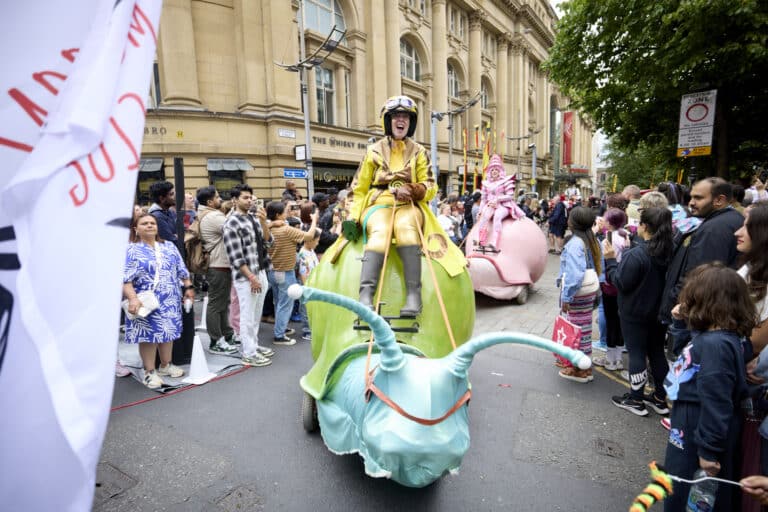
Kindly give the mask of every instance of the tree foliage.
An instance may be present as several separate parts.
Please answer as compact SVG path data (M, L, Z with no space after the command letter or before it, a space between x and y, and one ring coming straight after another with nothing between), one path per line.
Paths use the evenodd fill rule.
M671 167L668 161L668 153L661 145L650 146L642 142L634 149L623 149L613 142L609 142L606 148L607 159L612 163L607 185L608 190L612 191L615 182L615 191L619 192L626 186L632 184L638 185L642 189L654 187L663 181L676 181L679 168ZM618 176L614 182L613 174Z
M749 173L753 165L765 166L768 149L768 132L763 127L768 110L768 1L759 0L572 0L560 5L565 14L558 23L556 40L546 65L553 79L573 102L572 106L589 116L611 139L617 148L630 152L640 147L664 150L669 165L675 159L681 95L696 91L717 89L717 115L713 158L701 157L694 160L700 171L735 177Z

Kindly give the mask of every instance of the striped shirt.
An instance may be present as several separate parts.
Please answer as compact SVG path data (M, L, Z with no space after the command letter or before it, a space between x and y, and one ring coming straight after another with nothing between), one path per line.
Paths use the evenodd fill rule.
M264 242L262 229L260 223L250 214L241 214L234 212L225 222L223 228L223 241L230 264L232 268L233 278L237 280L244 280L248 279L238 270L244 263L252 273L256 273L260 270L269 270L269 258L267 254L268 243Z
M297 244L302 242L307 238L307 233L295 228L291 227L285 223L276 227L270 227L270 231L272 235L274 243L269 252L271 257L274 270L279 271L290 271L296 268L297 256Z

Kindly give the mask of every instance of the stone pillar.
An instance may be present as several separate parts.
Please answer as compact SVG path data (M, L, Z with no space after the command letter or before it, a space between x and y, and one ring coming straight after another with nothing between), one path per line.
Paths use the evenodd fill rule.
M193 106L201 106L201 101L199 93L195 45L191 5L191 0L167 0L163 8L163 14L160 21L159 42L157 50L161 64L161 76L162 106L178 105Z
M335 111L335 125L343 127L348 127L347 120L347 85L345 81L345 77L348 71L344 66L337 66L334 78L336 84L335 99L336 108Z
M261 33L263 39L264 59L265 66L262 70L266 69L261 79L266 84L266 102L271 108L293 113L301 106L301 100L298 94L299 86L297 81L298 77L286 81L284 75L285 71L273 65L274 61L279 61L284 55L299 56L298 37L286 38L286 34L294 34L296 13L290 2L261 2L259 6L251 6L252 1L244 1L243 4L250 6L243 8L249 11L261 10L264 26L269 26L270 30L261 31L255 30L253 26L248 26L247 29L257 34Z
M482 67L482 22L485 16L484 12L480 10L476 10L470 14L469 21L469 90L471 95L476 93L481 90ZM469 115L470 129L474 132L475 126L481 124L482 116L482 107L479 101L478 104L469 109ZM484 128L480 126L481 131Z
M400 15L397 0L384 0L385 8L385 18L387 49L387 97L393 96L401 94L400 46L400 29L399 25Z
M527 132L523 122L524 99L526 89L523 68L523 47L518 35L510 46L511 61L512 61L510 77L510 88L512 91L512 99L510 107L511 115L510 124L510 136L517 137L524 136ZM522 152L523 141L513 141L510 147L510 156L514 155L515 161L515 171L522 177L521 173L522 169L518 169L519 155L518 151Z
M497 71L497 118L496 120L498 137L502 137L502 132L504 139L497 142L499 151L506 155L508 154L508 146L506 138L510 133L508 124L509 114L508 98L509 94L508 77L508 56L509 34L504 34L498 38Z
M353 66L350 76L350 90L358 92L350 95L351 104L350 109L351 128L362 130L368 126L367 120L369 115L367 95L365 91L368 91L367 76L367 72L366 35L360 31L349 31L346 36L349 48L353 51Z
M447 77L447 38L446 15L446 0L432 0L432 60L433 64L432 79L431 111L444 112L448 110L447 105L448 90ZM437 135L438 143L447 144L448 140L447 122L445 121L437 125ZM421 117L426 127L430 122L429 112L425 112ZM425 132L429 134L429 129Z
M366 30L368 35L367 44L367 88L363 90L368 100L368 129L376 128L379 124L379 111L387 98L388 71L387 67L387 41L385 25L381 20L385 20L385 7L383 1L370 2L370 15L366 20Z

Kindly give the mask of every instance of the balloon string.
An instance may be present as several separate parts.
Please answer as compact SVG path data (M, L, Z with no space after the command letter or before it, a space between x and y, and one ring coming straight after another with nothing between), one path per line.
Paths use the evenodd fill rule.
M706 476L691 480L680 477L670 474L668 474L669 478L675 481L683 483L692 484L696 484L704 481L711 480L716 481L722 483L743 487L744 486L740 482L719 478L711 476Z

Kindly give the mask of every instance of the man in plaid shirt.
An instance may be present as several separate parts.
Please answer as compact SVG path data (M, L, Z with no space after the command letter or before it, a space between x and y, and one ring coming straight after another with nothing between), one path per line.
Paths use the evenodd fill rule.
M251 366L265 366L271 364L274 353L271 349L259 346L258 333L263 306L268 287L267 272L270 266L266 241L272 239L266 220L266 214L263 208L258 208L254 217L250 212L253 201L252 188L245 184L234 186L231 195L233 210L223 227L223 239L232 270L233 281L240 308L240 335L243 354L242 363Z

